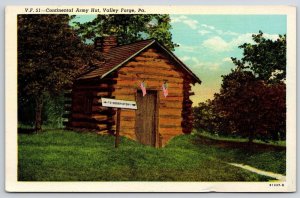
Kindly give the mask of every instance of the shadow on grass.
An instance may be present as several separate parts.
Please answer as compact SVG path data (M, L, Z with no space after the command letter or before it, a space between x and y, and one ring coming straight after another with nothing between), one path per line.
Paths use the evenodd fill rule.
M37 132L32 128L18 128L18 134L34 134Z
M220 148L237 149L241 149L245 151L253 152L280 151L285 151L287 147L283 146L270 145L259 143L255 143L241 142L225 140L218 140L207 137L205 136L199 135L194 139L194 143L199 144L209 145L213 145L218 147Z

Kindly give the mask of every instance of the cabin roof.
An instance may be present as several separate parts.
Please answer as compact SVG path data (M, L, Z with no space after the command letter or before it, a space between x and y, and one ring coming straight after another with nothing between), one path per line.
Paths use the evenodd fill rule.
M192 77L195 82L201 83L201 81L185 64L181 61L170 51L164 47L164 46L154 39L148 39L150 40L145 40L112 48L110 50L107 54L104 55L105 61L101 67L95 69L89 72L84 74L78 78L79 80L84 79L89 79L99 77L101 79L105 77L112 72L119 68L131 59L136 56L145 49L155 44L164 51L181 67Z

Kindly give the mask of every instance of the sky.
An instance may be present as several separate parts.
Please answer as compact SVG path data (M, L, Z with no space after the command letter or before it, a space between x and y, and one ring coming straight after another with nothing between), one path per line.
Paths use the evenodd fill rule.
M253 43L252 38L252 34L257 34L260 30L264 33L265 37L273 40L277 39L279 34L286 34L287 28L286 15L170 15L171 19L173 42L179 44L174 53L181 60L202 80L202 85L197 84L191 88L196 93L191 98L195 107L199 102L203 102L209 99L213 99L214 93L219 92L222 81L222 75L228 74L234 66L230 57L242 58L243 51L237 47L244 43ZM95 16L84 15L84 18L80 17L80 22L92 20Z
M175 51L176 56L184 62L202 81L201 85L197 84L192 89L195 93L195 95L191 97L195 105L208 99L213 99L213 94L219 92L222 81L222 75L228 74L234 66L231 60L231 57L243 58L243 51L237 47L245 42L249 43L253 43L252 38L252 34L257 34L261 30L268 39L276 40L279 34L286 34L286 15L171 15L171 19L173 39L174 42L180 45Z

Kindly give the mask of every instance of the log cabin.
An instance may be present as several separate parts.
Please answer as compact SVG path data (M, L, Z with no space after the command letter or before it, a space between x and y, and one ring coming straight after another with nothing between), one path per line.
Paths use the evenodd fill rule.
M129 44L118 46L116 37L112 36L102 38L95 39L95 50L100 50L105 58L104 62L101 66L81 75L74 83L71 91L68 96L72 99L67 104L66 110L69 110L68 121L66 124L67 128L76 129L87 129L95 131L97 133L104 133L115 134L117 122L116 119L116 109L102 106L101 102L101 98L111 98L121 100L137 101L137 110L121 109L119 125L119 134L126 137L137 141L143 144L158 147L163 147L171 138L180 134L187 134L191 133L193 123L192 110L192 102L189 97L194 94L191 90L191 86L202 81L181 61L170 51L155 39L144 40ZM146 90L146 95L143 94L141 86L142 82ZM167 95L163 90L163 86L168 91Z

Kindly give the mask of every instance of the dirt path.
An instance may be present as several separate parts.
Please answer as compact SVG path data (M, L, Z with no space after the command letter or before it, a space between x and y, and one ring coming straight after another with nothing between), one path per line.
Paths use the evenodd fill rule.
M286 176L284 175L279 174L271 172L265 171L252 167L248 165L233 163L227 163L229 164L246 170L262 175L270 177L275 178L280 181L284 181L286 180Z

